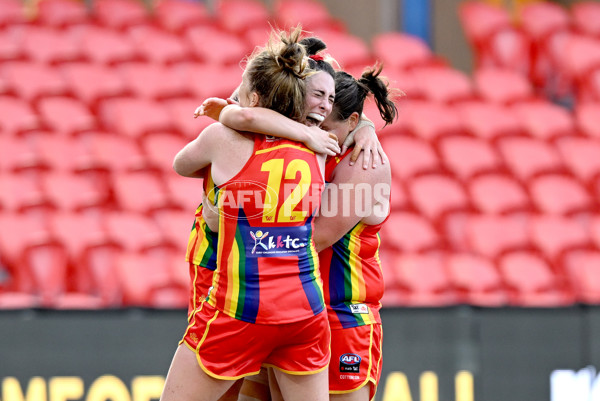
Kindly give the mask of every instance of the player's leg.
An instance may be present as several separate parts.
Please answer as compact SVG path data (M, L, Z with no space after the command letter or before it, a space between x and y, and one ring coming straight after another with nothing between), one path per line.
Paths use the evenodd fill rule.
M298 375L285 373L277 369L274 369L274 375L280 387L282 396L285 401L329 401L328 382L328 374L327 369L317 373L304 375Z
M200 367L196 358L196 354L186 346L182 344L177 349L170 367L160 401L215 401L220 397L234 384L234 380L226 380L216 379L206 374Z
M227 391L224 395L219 398L218 401L237 401L241 400L240 395L240 390L241 390L244 379L239 379L235 381L235 382Z
M271 399L269 387L269 379L267 369L263 367L258 375L250 376L244 378L239 395L238 401L270 401Z
M330 401L370 401L370 396L372 383L370 383L357 390L349 393L341 394L330 394Z
M271 368L268 368L269 387L271 396L271 401L285 401L281 393L281 390L275 376L275 369Z

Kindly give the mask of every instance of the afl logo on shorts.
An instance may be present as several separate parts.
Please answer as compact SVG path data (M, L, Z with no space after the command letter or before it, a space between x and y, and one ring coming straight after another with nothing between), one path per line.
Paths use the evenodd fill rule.
M358 373L360 368L361 357L359 355L352 353L347 353L340 356L340 372L349 372Z

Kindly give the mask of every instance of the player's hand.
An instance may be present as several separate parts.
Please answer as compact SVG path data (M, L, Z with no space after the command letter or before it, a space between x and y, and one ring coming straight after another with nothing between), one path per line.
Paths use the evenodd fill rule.
M308 139L305 143L306 146L317 153L324 154L331 156L337 155L340 151L340 147L338 143L337 137L332 133L323 130L316 126L308 127L307 125L306 129L308 130Z
M362 165L363 169L368 169L370 165L375 169L379 165L387 163L388 159L378 139L374 129L369 126L364 126L354 133L354 149L350 156L350 165L354 164L362 153ZM345 150L345 146L341 148L343 153Z
M232 104L228 100L215 97L211 97L206 99L194 112L194 118L201 116L207 116L217 121L223 108L229 104Z

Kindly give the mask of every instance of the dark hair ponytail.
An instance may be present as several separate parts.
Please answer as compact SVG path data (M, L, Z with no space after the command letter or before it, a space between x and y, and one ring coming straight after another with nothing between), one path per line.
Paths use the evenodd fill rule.
M397 115L397 109L394 103L390 98L390 92L387 83L379 78L383 67L380 64L378 67L374 67L365 71L362 75L358 82L366 86L374 96L378 109L382 118L386 123L386 125L392 123Z
M336 95L333 108L333 112L338 120L346 120L355 112L361 115L363 111L364 102L368 94L372 93L381 116L387 125L393 122L397 115L397 109L394 103L390 98L390 93L387 83L382 80L379 76L382 70L381 66L376 67L366 70L358 80L346 72L341 71L337 71L335 77L336 89Z
M321 58L311 58L311 56L317 56L318 53L327 48L326 44L321 39L314 37L309 37L301 40L300 43L305 47L308 58L308 64L310 69L314 71L324 71L331 75L335 80L335 71L330 63Z

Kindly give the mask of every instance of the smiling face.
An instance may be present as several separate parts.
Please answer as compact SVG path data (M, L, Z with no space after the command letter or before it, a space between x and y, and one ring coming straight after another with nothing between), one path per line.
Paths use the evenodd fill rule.
M306 83L306 119L305 123L310 126L319 125L331 113L335 97L335 83L333 78L328 72L320 71L309 77Z

